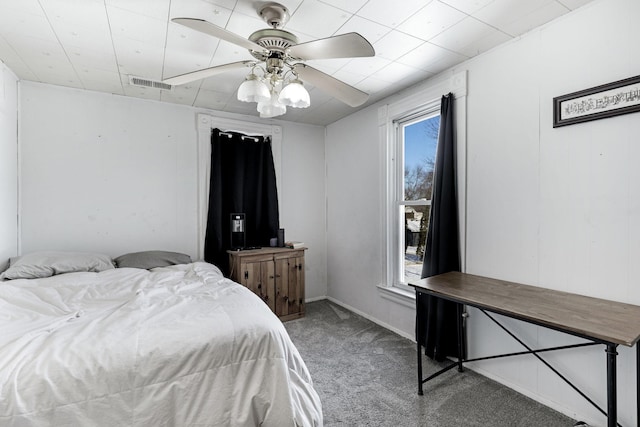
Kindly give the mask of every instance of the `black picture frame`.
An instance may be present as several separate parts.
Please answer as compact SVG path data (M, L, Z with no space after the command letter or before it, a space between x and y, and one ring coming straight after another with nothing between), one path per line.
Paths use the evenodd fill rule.
M553 128L626 114L640 111L640 75L553 98Z

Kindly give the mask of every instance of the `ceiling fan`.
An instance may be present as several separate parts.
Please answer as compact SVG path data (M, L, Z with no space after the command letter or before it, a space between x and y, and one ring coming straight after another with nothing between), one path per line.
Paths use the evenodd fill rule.
M289 18L288 9L281 4L271 2L264 4L257 12L271 28L255 31L247 39L223 28L201 19L191 18L172 18L173 22L248 49L255 60L246 60L216 66L167 78L162 82L173 85L179 85L206 78L237 69L250 68L251 72L238 89L238 100L257 103L261 117L272 117L286 113L286 106L304 108L310 105L309 95L302 83L307 82L352 107L361 106L368 98L368 94L304 63L307 60L362 57L370 57L375 55L375 51L369 42L358 33L348 33L298 44L298 38L292 33L281 28L285 25Z

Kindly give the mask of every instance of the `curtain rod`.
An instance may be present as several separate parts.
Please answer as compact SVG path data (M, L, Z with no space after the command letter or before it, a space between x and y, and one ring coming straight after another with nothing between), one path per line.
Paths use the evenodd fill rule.
M261 137L262 136L254 136L244 135L240 135L243 140L246 139L251 139L255 141L256 142L258 142ZM233 137L233 134L228 132L220 131L220 135L222 135L226 136L230 138ZM268 136L264 138L266 139L270 137Z

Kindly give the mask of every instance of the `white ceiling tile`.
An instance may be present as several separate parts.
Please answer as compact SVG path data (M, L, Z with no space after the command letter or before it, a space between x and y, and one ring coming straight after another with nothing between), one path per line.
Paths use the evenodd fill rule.
M17 66L26 67L26 65L22 59L19 54L4 38L5 37L0 36L0 58L11 68Z
M230 6L218 5L201 0L184 0L180 1L171 1L170 17L175 18L184 17L202 19L224 28L230 18L235 2L234 0ZM170 26L174 25L187 28L171 22Z
M200 33L178 25L172 25L169 29L164 59L164 78L209 67L212 59L220 42L219 39Z
M167 26L167 21L154 18L144 15L115 7L107 7L107 11L112 34L114 38L124 37L151 45L164 46L166 42Z
M110 33L97 28L75 26L69 27L56 25L55 29L58 39L67 49L71 47L77 47L86 50L113 53L113 47Z
M403 90L412 85L410 84L408 85L402 81L400 81L393 83L389 83L384 87L377 91L371 94L370 100L375 102L380 99L387 97Z
M59 86L74 88L79 89L85 89L81 83L77 80L68 79L64 77L60 77L52 74L51 79L47 81L47 84L51 84Z
M23 80L34 81L42 81L24 62L20 61L3 61L19 79Z
M88 89L90 86L94 88L99 85L104 85L104 87L122 87L121 78L120 74L116 72L111 72L98 69L89 68L85 67L86 68L77 69L76 72L79 78Z
M83 85L84 89L106 93L109 93L121 95L125 95L124 89L120 83L116 83L105 81L86 80L82 80Z
M355 85L358 89L362 90L370 94L381 91L389 85L388 81L369 76L365 79Z
M150 45L134 40L122 37L114 38L114 45L118 62L119 70L121 73L133 75L150 79L162 79L162 72L164 49L155 45Z
M592 2L592 0L561 0L560 3L565 6L572 10L574 10L587 4Z
M525 33L550 21L569 12L570 10L556 2L550 2L540 8L533 11L532 12L504 25L500 29L507 33L515 36L521 34Z
M117 72L118 68L115 55L113 48L103 51L92 49L83 49L73 46L69 46L67 49L67 54L72 64L77 68L93 68L108 71Z
M216 7L217 6L226 7L224 8L232 9L239 2L236 0L189 0L193 2L198 2Z
M343 10L347 11L351 13L355 13L367 3L367 0L320 0L320 2L324 3Z
M387 34L373 45L376 52L376 56L391 60L394 60L400 57L424 43L424 41L396 30L393 30Z
M366 74L356 73L344 70L340 70L332 74L332 76L350 85L354 85L366 78L367 76Z
M262 29L269 28L267 24L258 17L250 17L246 15L234 12L231 16L226 27L226 29L240 36L247 38L254 32Z
M190 72L199 70L210 67L208 63L210 59L205 55L198 55L191 52L183 51L175 49L171 51L167 50L165 55L163 69L163 74L162 78L165 79Z
M318 88L313 87L309 87L309 85L304 85L309 91L311 102L310 108L304 111L312 111L312 109L317 107L333 99L329 94L325 92Z
M28 13L21 11L13 11L10 13L0 13L0 35L11 36L14 38L24 36L53 41L57 41L54 33L44 12L37 14Z
M331 59L315 60L305 61L305 63L326 73L332 74L341 69L353 60L350 58L339 58L335 59Z
M207 90L214 91L218 93L223 93L228 96L235 93L242 82L243 82L250 71L249 69L241 69L228 72L211 77L202 81L201 88Z
M335 34L337 30L341 27L348 21L352 14L321 2L317 0L305 0L296 11L292 15L287 27L288 30L293 32L297 29L317 38L321 38L328 37ZM323 19L318 19L321 15Z
M147 16L152 18L166 21L169 15L169 5L171 2L163 0L162 1L156 0L104 0L109 10L114 7L135 13L135 14ZM75 0L78 1L85 1L83 0Z
M399 25L429 3L432 0L404 0L400 3L395 1L383 0L369 0L357 13L357 15L389 27L395 27Z
M391 28L360 17L354 14L338 31L339 34L342 34L351 32L355 32L361 35L372 44L376 42L391 31Z
M388 82L393 83L403 81L407 81L407 86L421 80L423 80L431 76L431 73L398 63L392 63L371 75L371 77Z
M397 29L426 41L449 28L466 17L467 15L439 1L435 0L417 12L397 27Z
M355 111L353 108L333 98L319 105L311 111L309 111L310 119L305 119L305 122L312 124L330 123Z
M43 13L42 9L38 0L0 0L0 8L4 11L12 11L9 13L5 13L8 15L12 15L16 11L20 12L24 12L34 14L39 14Z
M358 74L370 75L381 69L387 65L392 61L379 57L371 57L369 58L357 58L353 59L340 70L342 70L353 73Z
M466 56L471 57L490 49L495 46L511 39L507 34L501 32L490 26L471 17L469 17L432 39L431 43Z
M109 24L105 10L105 6L103 2L99 1L66 0L64 1L43 1L42 4L47 17L56 30L62 30L73 31L78 27L83 27L98 32L102 32L109 36Z
M525 2L509 0L495 0L473 14L475 18L496 28L504 28L505 26L526 16L538 9L555 0L528 0Z
M420 46L398 59L397 62L406 65L426 71L430 72L435 74L467 59L467 57L435 45L429 42L425 42Z
M464 13L471 15L495 0L439 0L458 10Z
M36 63L36 64L56 62L68 62L66 54L61 45L55 41L28 36L14 37L16 34L4 35L5 40L16 52L20 52L21 58L28 64Z
M247 49L225 41L220 41L219 45L215 51L215 57L213 61L211 61L211 65L217 65L240 61L249 60L255 60L255 58L251 55Z

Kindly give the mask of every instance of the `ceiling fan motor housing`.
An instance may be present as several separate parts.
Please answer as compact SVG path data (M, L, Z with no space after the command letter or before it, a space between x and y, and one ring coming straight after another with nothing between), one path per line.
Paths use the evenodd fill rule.
M269 25L274 28L278 28L284 26L288 21L290 16L286 7L278 3L272 2L266 4L259 10L259 14L265 22Z
M257 44L270 51L271 53L276 52L280 53L284 55L286 50L291 46L298 44L298 40L295 35L287 31L280 29L264 29L253 32L249 37L249 40ZM253 56L260 60L264 60L265 56L261 52L249 51Z

